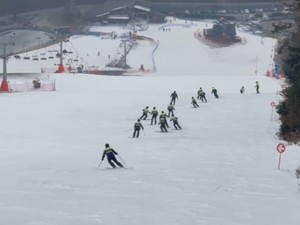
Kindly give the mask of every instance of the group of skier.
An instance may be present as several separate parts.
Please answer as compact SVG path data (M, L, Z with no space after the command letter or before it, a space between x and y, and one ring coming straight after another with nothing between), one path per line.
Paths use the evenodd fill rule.
M259 94L260 93L259 90L260 87L258 81L256 81L255 84L255 86L254 86L256 90L256 93ZM245 91L245 89L243 85L240 90L240 92L242 95Z
M203 103L207 103L206 94L203 90L201 86L197 92L197 99L198 99ZM191 99L191 103L194 108L198 108L199 106L196 99L194 98L196 97L192 97ZM217 92L217 89L213 87L212 86L212 91L211 93L216 97L214 98L219 98L219 96Z
M172 122L175 130L182 129L178 122L178 117L175 116L175 109L174 105L176 104L176 100L178 100L178 95L175 90L170 96L171 98L170 104L167 106L168 114L161 110L160 116L159 113L155 106L151 111L147 105L142 112L142 116L134 123L134 127L133 138L138 138L140 133L140 129L145 130L140 120L145 120L148 118L148 114L152 115L151 120L151 125L157 125L157 118L159 114L159 120L158 124L160 125L161 132L168 132L167 128L169 127L167 120L168 116ZM102 157L102 162L106 156L109 163L113 168L116 168L116 163L119 167L124 168L123 164L118 161L114 155L119 155L114 149L110 147L108 143L107 143L103 152ZM200 88L197 93L197 98L204 103L207 103L207 100L205 96L205 93L200 86ZM218 100L219 96L217 92L217 89L213 87L211 92L214 96ZM198 108L199 106L196 99L192 96L192 103L193 107ZM259 84L257 80L255 83L256 93L259 94ZM246 91L243 85L240 90L240 93L242 94ZM101 162L99 165L100 166Z
M200 88L197 93L197 99L201 100L203 102L207 103L207 100L205 96L205 92L203 91L201 87ZM194 108L198 108L199 106L196 99L193 97L192 96L191 104L192 104ZM218 99L219 97L218 93L216 88L212 87L212 91L211 92L214 96L214 97ZM258 81L256 81L255 84L256 93L258 94L260 93L259 90L260 87ZM245 89L243 85L240 90L240 92L242 95L245 91Z
M143 108L143 113L142 117L135 122L134 127L133 138L137 138L139 137L139 133L141 129L143 130L144 128L141 122L141 119L145 120L148 116L148 114L152 115L150 125L155 125L159 124L161 132L168 132L168 129L166 128L170 128L167 119L170 118L170 121L173 122L173 125L176 130L181 129L182 129L178 122L178 117L176 117L174 113L175 109L173 105L169 105L168 108L168 114L167 114L163 111L161 111L160 116L158 112L158 111L155 106L150 112L150 110L146 112L145 109L146 109L150 108L147 106L144 110ZM157 121L157 119L158 115L159 115L159 121Z
M159 115L159 112L155 106L151 111L149 108L149 106L147 106L143 109L141 117L134 123L134 127L133 138L138 138L140 133L140 129L144 130L144 128L141 122L141 120L145 120L147 119L149 114L151 115L151 125L155 125L159 124L161 132L168 132L167 128L171 128L170 127L168 123L167 118L170 118L170 121L173 122L173 125L176 130L181 129L182 129L178 121L178 117L175 116L175 108L174 106L178 97L178 96L175 90L170 96L171 98L170 104L167 106L168 114L166 114L163 110ZM159 121L156 121L158 117Z

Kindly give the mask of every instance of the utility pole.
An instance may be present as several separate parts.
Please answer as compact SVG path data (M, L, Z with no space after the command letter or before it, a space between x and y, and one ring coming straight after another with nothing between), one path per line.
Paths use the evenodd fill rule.
M13 42L9 42L5 43L0 43L1 47L2 45L3 51L3 57L2 55L3 63L3 78L0 89L1 92L9 92L8 84L7 79L7 61L8 57L7 59L6 47L9 45L15 45L15 43Z
M127 53L126 40L123 40L124 46L124 64L126 67L127 61Z
M256 57L256 61L254 62L256 62L255 75L257 75L258 70L257 72L258 68L258 57Z
M41 46L41 37L36 37L36 39L37 39L39 44L38 47L40 50Z

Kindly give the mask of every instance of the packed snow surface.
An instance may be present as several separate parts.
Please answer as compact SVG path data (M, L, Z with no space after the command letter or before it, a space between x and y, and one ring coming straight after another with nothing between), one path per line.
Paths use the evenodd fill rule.
M8 77L10 82L22 82L39 77L42 83L50 79L57 82L56 92L35 91L1 94L0 138L0 224L11 225L130 225L172 225L177 224L218 225L263 225L300 224L300 198L295 170L299 164L299 147L288 146L281 156L281 167L278 171L279 155L275 148L280 141L276 136L279 126L278 116L270 102L278 103L281 99L280 93L283 81L265 76L266 71L272 67L276 40L238 32L243 41L229 46L218 46L197 36L207 23L175 20L162 25L150 25L149 29L137 34L148 38L136 42L127 56L127 62L134 72L124 76L107 76L70 73L60 74L49 73ZM120 46L120 39L103 38L96 36L73 36L64 46L71 52L64 62L76 67L82 65L86 68L110 69L104 66L111 60L119 57L123 50ZM148 106L151 110L154 106L160 111L167 111L171 93L176 90L179 98L175 105L175 113L183 130L174 130L171 121L168 133L161 133L159 125L150 125L151 114L142 123L145 129L140 134L140 138L132 138L133 125L142 114L142 109ZM20 59L9 58L8 72L40 73L42 67L50 67L58 64L60 60L48 58L59 46L50 47L22 54ZM105 143L109 143L119 154L117 158L127 169L111 169L105 158L98 169ZM200 108L192 108L191 97L196 97L200 86L206 93L207 103L198 102ZM124 33L129 32L127 27L93 27L93 31ZM47 60L22 60L25 55L39 55L43 53ZM217 100L211 93L212 86L217 89L220 96ZM255 81L260 83L260 94L256 94ZM239 91L243 85L246 91L243 95ZM142 63L146 71L138 71Z

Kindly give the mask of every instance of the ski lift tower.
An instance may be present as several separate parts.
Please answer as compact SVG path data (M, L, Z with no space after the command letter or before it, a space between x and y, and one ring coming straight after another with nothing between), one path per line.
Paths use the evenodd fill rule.
M5 43L0 43L1 47L2 45L3 50L3 54L1 58L3 59L3 79L0 87L0 91L3 92L9 92L8 84L7 79L7 60L8 58L6 52L6 47L10 45L15 45L15 43L13 42L3 42Z
M128 68L127 61L127 44L125 44L131 40L125 39L124 39L120 41L123 43L124 48L124 52L123 56L120 61L121 65L121 68Z
M63 62L63 42L61 39L60 44L60 61L58 69L58 71L56 72L60 73L64 73L65 71L64 65Z
M57 73L64 73L65 71L64 65L63 62L63 41L67 38L69 37L70 33L70 27L66 26L64 27L60 27L56 29L56 39L59 40L60 46L60 52L59 50L60 56L60 64L59 62Z

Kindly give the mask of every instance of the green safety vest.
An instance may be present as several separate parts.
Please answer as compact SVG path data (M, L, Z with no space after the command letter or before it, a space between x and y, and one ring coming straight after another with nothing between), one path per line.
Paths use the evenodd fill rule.
M152 110L151 114L154 115L158 115L158 111L156 110Z
M134 125L134 127L141 127L143 125L139 122L136 122Z
M113 149L110 147L109 147L104 150L105 154L113 153Z

